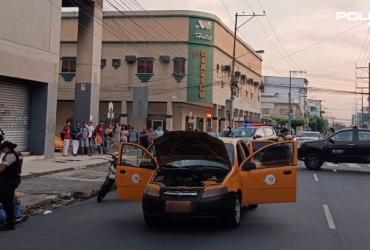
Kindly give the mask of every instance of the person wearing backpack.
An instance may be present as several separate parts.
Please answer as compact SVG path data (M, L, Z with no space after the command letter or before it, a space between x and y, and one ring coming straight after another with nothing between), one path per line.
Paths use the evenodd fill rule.
M3 205L4 210L6 214L6 223L4 227L0 228L2 230L14 230L15 218L14 201L16 188L20 185L21 181L21 172L23 160L21 154L15 151L17 145L8 141L4 141L2 144L2 149L5 154L0 165L0 201Z

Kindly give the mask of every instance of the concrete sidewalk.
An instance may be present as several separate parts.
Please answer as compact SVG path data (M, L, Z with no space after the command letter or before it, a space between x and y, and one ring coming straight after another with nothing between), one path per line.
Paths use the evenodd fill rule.
M67 157L63 157L61 153L56 153L55 159L43 159L43 157L35 156L24 157L24 160L22 170L22 179L26 179L34 177L42 176L57 173L75 170L95 167L107 164L112 157L108 155L78 156L75 157L71 156Z

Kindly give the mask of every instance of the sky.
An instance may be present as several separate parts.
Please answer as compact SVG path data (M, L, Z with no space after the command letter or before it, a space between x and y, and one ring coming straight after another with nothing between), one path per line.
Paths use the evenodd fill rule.
M267 17L257 17L239 29L239 34L256 50L265 50L263 57L263 75L289 76L289 70L307 70L307 75L296 75L308 79L310 87L316 87L330 89L355 91L355 65L366 67L370 59L370 32L369 34L370 25L367 21L346 20L337 20L337 12L361 12L364 18L370 11L368 0L282 0L276 1L266 0L135 0L125 0L132 9L141 9L136 3L138 3L146 10L193 10L209 12L217 16L229 27L233 27L233 17L236 12L249 14L254 11L257 15L266 10ZM355 109L355 103L360 103L361 98L359 94L356 101L355 95L337 94L333 95L323 91L309 91L308 98L323 99L323 105L327 116L334 117L336 121L350 123L351 116ZM358 86L367 86L367 80L358 80ZM358 74L363 77L369 75L363 70L357 70ZM367 107L367 96L363 99ZM109 0L119 2L119 0Z

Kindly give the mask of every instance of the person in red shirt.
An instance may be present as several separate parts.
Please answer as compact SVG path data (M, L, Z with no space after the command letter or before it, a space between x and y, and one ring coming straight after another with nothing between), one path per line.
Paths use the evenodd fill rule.
M72 138L72 134L71 121L69 120L67 120L65 125L61 132L61 136L64 142L63 152L63 156L67 157L68 155L68 150L71 143Z
M96 136L96 140L97 141L101 142L100 147L100 153L104 153L105 151L104 141L105 137L105 129L104 122L100 122L100 124L96 127L95 132ZM97 137L99 137L101 138L97 138Z

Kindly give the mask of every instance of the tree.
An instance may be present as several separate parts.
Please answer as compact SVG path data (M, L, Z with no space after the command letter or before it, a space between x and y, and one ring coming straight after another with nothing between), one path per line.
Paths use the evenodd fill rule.
M322 133L326 131L328 127L329 123L327 119L322 117L310 117L310 121L308 126L309 126L312 131L318 131Z

